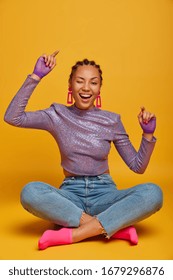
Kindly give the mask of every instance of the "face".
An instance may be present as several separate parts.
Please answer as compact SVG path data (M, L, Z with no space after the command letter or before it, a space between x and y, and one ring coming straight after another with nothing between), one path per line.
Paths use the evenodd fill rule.
M91 65L82 65L84 66L79 66L75 72L72 77L71 83L68 85L71 87L72 91L73 99L74 97L76 107L80 109L85 110L90 109L94 107L94 102L96 98L100 91L101 83L100 75L98 69L95 67Z

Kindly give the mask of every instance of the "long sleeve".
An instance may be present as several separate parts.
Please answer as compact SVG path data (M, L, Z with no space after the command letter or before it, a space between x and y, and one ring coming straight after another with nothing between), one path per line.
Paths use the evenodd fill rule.
M111 142L113 142L119 154L130 169L137 173L143 173L148 165L156 140L154 137L152 141L149 141L143 137L138 153L134 148L130 141L128 136L123 126L119 115L111 112L101 110L95 107L89 110L80 110L74 105L69 107L61 104L53 103L49 108L32 112L25 111L29 99L38 83L37 81L28 76L24 83L11 102L4 117L5 121L14 126L30 128L43 129L51 133L58 145L61 155L61 164L64 169L74 174L90 176L94 176L102 174L108 169L108 155L110 150Z
M33 112L25 112L25 109L28 103L29 99L39 82L33 79L29 76L27 78L17 93L12 100L9 106L8 107L4 117L4 121L14 126L20 127L35 128L40 129L49 130L51 125L51 121L48 115L47 113L46 115L46 110L40 110Z
M146 169L150 160L156 141L156 137L153 137L152 141L149 141L143 137L142 138L140 146L138 151L137 152L131 143L127 134L126 133L122 123L120 119L119 118L118 126L117 130L120 132L116 135L116 139L113 142L118 152L124 161L130 169L137 173L142 174Z

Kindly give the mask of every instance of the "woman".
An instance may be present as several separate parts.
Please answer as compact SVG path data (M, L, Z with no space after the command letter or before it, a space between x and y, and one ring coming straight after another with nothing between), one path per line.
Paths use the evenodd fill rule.
M124 128L119 115L100 109L101 104L100 93L102 82L102 72L99 65L86 59L78 62L73 66L69 79L68 103L72 104L74 98L74 104L70 106L53 103L48 109L31 112L25 112L25 108L29 99L35 88L43 77L47 75L56 65L57 51L50 55L43 55L37 61L33 73L29 75L9 106L5 115L5 121L15 126L48 130L55 139L59 147L61 155L61 163L64 172L65 178L59 189L53 187L42 182L31 182L24 187L21 193L21 203L26 210L37 216L50 221L62 227L58 230L48 230L43 233L38 244L39 249L44 249L50 246L75 243L93 236L103 235L107 238L116 238L127 239L133 244L138 244L138 236L133 225L159 210L162 205L162 190L156 185L151 183L141 184L125 190L118 190L109 173L108 157L111 141L120 155L129 168L137 173L143 173L148 165L156 140L153 135L156 127L156 116L142 108L138 116L143 133L140 147L137 153L132 145Z

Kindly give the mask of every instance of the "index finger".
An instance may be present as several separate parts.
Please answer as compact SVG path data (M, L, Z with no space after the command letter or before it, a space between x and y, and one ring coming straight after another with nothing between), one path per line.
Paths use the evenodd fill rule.
M141 106L141 112L144 112L145 111L145 107L143 106Z
M51 54L53 55L51 56L55 57L59 52L59 50L57 50Z

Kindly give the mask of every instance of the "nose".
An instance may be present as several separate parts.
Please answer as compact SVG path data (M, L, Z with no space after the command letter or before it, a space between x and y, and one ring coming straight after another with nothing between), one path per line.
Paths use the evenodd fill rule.
M85 82L83 85L82 90L85 91L90 91L90 88L89 83Z

